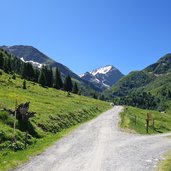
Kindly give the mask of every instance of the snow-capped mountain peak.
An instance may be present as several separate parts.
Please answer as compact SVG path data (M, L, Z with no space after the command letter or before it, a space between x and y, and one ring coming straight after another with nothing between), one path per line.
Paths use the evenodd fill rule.
M114 68L112 65L106 65L108 66L98 68L98 69L91 71L90 73L95 76L95 75L100 74L107 74L110 70Z
M108 66L101 67L90 72L86 72L86 73L80 75L81 78L85 80L90 82L99 88L103 89L108 88L110 88L114 83L120 79L123 75L120 71L113 66L111 65L106 65Z

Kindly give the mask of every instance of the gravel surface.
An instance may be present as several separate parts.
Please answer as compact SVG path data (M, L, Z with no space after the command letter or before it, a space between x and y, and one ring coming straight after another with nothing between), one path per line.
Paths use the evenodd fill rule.
M120 131L118 127L119 117L119 113L123 107L117 106L112 109L106 112L94 119L89 122L84 124L67 136L61 139L54 145L41 154L33 158L26 164L17 169L19 171L86 171L146 171L150 171L157 167L156 165L162 158L162 154L171 148L171 139L167 138L171 133L167 134L154 135L150 136L151 135L144 136L135 134L131 134Z

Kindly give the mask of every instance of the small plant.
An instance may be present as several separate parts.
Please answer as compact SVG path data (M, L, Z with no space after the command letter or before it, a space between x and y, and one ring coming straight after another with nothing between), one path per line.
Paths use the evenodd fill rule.
M26 84L26 80L24 80L23 83L23 89L27 89Z
M16 80L16 75L14 73L12 76L12 79Z

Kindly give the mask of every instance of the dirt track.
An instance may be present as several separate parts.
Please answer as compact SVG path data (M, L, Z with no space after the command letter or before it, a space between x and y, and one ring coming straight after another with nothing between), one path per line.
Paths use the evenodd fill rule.
M106 112L89 122L84 124L69 135L59 141L40 155L35 157L28 163L19 168L18 171L24 170L25 171L92 171L140 171L153 170L157 162L162 159L161 155L166 151L171 148L171 139L167 138L167 135L171 135L171 133L167 134L163 134L150 136L143 136L121 132L118 127L119 113L122 109L122 107L117 106L112 109Z

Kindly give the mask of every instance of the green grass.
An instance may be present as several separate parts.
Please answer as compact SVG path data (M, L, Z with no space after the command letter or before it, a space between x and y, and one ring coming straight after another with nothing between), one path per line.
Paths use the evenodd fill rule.
M40 139L41 140L36 141L36 143L27 147L27 149L19 151L14 152L14 151L7 149L3 150L0 154L0 170L5 171L3 170L7 170L11 168L15 168L19 165L20 165L25 162L28 161L30 156L33 156L39 154L49 146L51 145L57 140L63 137L64 136L76 127L77 126L69 128L65 130L64 130L57 134L49 134L45 137Z
M19 151L16 151L16 152L6 149L4 151L0 152L0 171L6 171L4 170L14 169L18 167L20 165L26 162L32 157L39 154L45 150L47 148L55 143L56 141L65 136L75 129L79 126L81 125L79 124L77 125L76 125L66 129L64 129L60 132L57 134L47 134L47 136L36 141L36 143L27 147L27 149Z
M157 167L157 171L171 171L171 151L167 153L164 155L165 160L162 160L159 164L158 169Z
M33 135L29 135L29 139L28 141L29 145L27 149L21 150L14 152L8 148L11 144L11 140L13 136L13 131L12 127L13 123L13 117L9 115L5 112L0 111L0 170L7 170L15 167L28 160L30 156L35 155L41 152L50 145L80 124L95 117L104 111L108 110L110 108L109 104L104 102L86 97L73 94L69 97L68 97L66 92L61 91L50 88L43 88L37 84L27 81L27 90L22 89L22 85L23 81L18 75L16 80L10 78L13 76L3 73L0 77L0 109L4 108L2 107L13 109L15 108L16 99L18 102L18 104L23 103L30 101L30 106L29 111L33 111L37 113L30 121L32 128L36 133L37 138ZM25 137L25 133L17 129L16 132L16 136L18 142L22 148Z
M162 113L155 111L139 109L134 107L125 107L123 112L120 114L121 118L121 122L120 124L121 128L122 128L142 134L146 134L146 126L145 128L147 113L149 112L151 113L154 120L154 129L153 131L152 120L150 121L149 126L149 134L162 133L168 132L171 131L171 111L169 110L165 112L167 113ZM136 117L136 125L135 122L135 115Z

